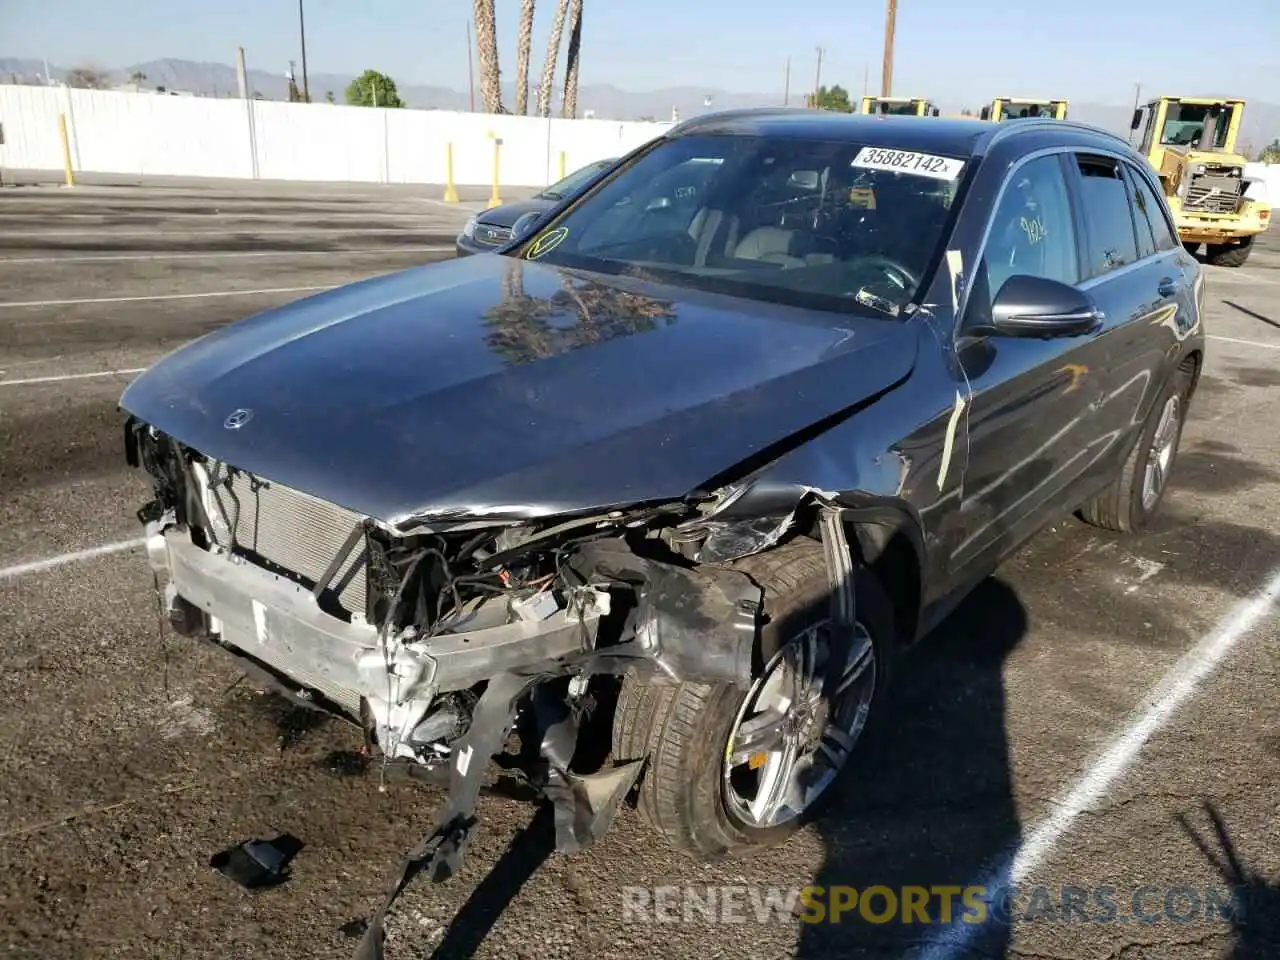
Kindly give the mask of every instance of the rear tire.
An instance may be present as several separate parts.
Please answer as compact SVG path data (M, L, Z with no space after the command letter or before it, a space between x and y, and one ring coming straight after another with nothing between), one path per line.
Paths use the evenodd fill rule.
M1211 265L1227 267L1239 267L1244 265L1251 253L1253 237L1242 238L1240 244L1207 244L1206 249L1206 260Z
M664 836L673 848L701 860L737 857L778 845L819 815L837 793L839 780L856 763L868 726L875 723L886 691L894 633L891 602L880 583L864 568L855 569L857 620L870 640L872 655L870 697L865 714L867 720L835 778L800 814L775 825L751 826L734 812L727 786L726 759L741 713L754 693L745 694L731 685L691 682L665 684L632 675L623 679L614 721L613 742L615 760L628 760L648 755L649 763L639 787L638 809L643 819ZM821 545L802 538L735 564L763 587L766 622L760 631L760 664L786 660L783 648L829 617L829 582Z
M1083 505L1079 511L1080 518L1093 526L1124 533L1139 531L1156 512L1167 488L1169 473L1175 461L1187 408L1191 383L1191 373L1179 369L1169 380L1154 404L1136 443L1112 484ZM1149 470L1153 460L1163 462L1158 486L1153 495L1147 483L1150 479ZM1171 412L1176 421L1171 427L1165 418ZM1167 448L1167 456L1160 455Z

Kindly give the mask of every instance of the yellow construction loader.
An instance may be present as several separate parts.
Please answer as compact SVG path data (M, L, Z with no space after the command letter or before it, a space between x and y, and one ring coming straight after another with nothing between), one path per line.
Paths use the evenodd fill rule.
M926 116L939 116L939 109L928 100L921 98L863 96L859 109L860 114Z
M1269 227L1271 210L1267 201L1246 198L1245 157L1234 150L1246 102L1236 99L1160 97L1135 110L1130 130L1142 130L1141 149L1157 172L1183 244L1194 254L1203 242L1208 263L1236 268L1247 261L1255 237Z
M983 106L980 119L998 122L1015 119L1032 118L1066 119L1068 101L1064 99L1043 99L1008 97L998 97L993 100L990 106Z

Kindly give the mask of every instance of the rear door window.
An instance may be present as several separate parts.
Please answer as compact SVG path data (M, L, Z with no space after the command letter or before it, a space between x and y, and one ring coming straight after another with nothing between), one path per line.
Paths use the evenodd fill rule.
M1120 161L1113 158L1093 155L1077 154L1075 158L1079 170L1082 216L1088 237L1088 259L1086 273L1089 277L1098 276L1135 262L1138 258L1138 246L1128 192L1123 178Z
M1172 230L1160 198L1151 186L1149 180L1130 163L1126 168L1134 190L1135 210L1140 237L1144 236L1143 221L1150 234L1156 251L1166 251L1175 249L1180 244Z

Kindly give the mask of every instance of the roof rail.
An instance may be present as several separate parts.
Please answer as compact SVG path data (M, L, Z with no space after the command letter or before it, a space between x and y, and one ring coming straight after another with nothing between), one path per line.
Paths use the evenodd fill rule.
M1128 140L1122 136L1104 128L1069 119L1035 118L1025 118L1003 123L987 143L987 149L1015 132L1032 128L1060 129L1064 127L1070 127L1078 131L1101 136L1117 141L1128 147L1132 147Z
M702 114L679 122L668 130L668 135L686 132L704 125L742 118L825 113L831 112L813 108L799 107L768 106L760 107L729 109Z

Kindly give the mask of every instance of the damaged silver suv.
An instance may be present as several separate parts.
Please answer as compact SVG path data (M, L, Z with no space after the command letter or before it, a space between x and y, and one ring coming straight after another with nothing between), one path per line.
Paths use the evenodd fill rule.
M151 475L156 497L139 512L170 618L179 632L217 644L260 681L361 726L374 756L442 777L450 788L439 826L407 861L438 879L457 870L489 758L506 755L554 803L561 850L590 843L633 789L641 814L678 849L713 858L779 842L820 811L880 706L894 660L1007 555L1047 523L1070 513L1121 532L1140 527L1161 502L1203 356L1200 270L1180 246L1150 167L1119 138L1067 121L1016 124L766 110L698 117L644 146L505 249L358 282L240 321L180 349L133 382L123 396L128 460ZM602 731L613 749L593 760L581 744Z

